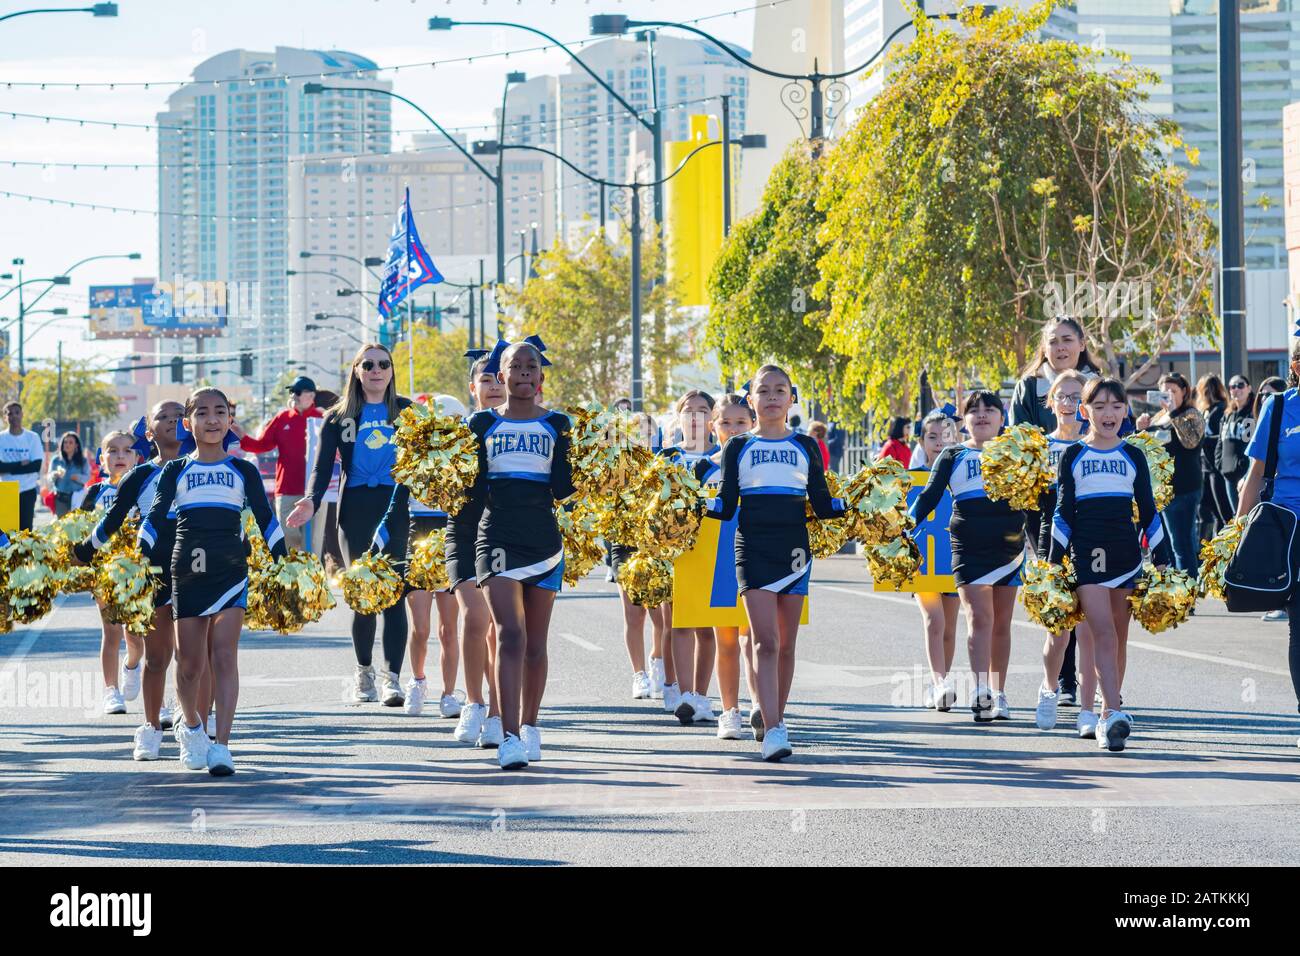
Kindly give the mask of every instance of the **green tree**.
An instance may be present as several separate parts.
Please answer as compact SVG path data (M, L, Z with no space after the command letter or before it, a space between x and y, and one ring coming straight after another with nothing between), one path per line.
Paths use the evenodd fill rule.
M820 279L817 263L826 248L817 237L826 216L817 203L824 168L809 143L794 143L770 173L758 210L735 225L716 260L708 284L711 303L704 345L716 349L723 372L744 381L758 365L771 361L785 366L800 386L821 395L838 384L835 353L824 345L822 327L828 304L812 292Z
M560 242L537 257L537 278L526 283L522 290L501 289L503 303L517 312L508 322L507 338L538 333L546 343L557 368L547 382L547 402L558 405L589 401L610 402L631 392L631 282L629 230L624 229L621 243L612 244L595 235L576 246ZM647 407L661 407L670 401L672 369L688 359L695 337L695 327L680 306L672 283L651 284L665 273L664 245L653 235L647 235L642 242L642 309L643 399Z
M464 328L441 331L418 324L415 329L415 348L414 393L448 394L467 402L468 366L464 353L468 347L468 333ZM409 346L404 337L392 350L398 392L407 394L410 379L408 362Z
M59 402L59 375L56 367L40 367L28 369L25 377L21 399L23 403L25 420L30 424L46 419L85 420L101 424L118 416L119 412L117 392L105 378L106 373L93 368L90 362L64 359L62 374L62 398Z

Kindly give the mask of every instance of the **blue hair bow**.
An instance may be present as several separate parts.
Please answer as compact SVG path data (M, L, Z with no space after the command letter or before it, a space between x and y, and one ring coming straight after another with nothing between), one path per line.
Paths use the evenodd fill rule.
M142 459L148 459L153 452L153 446L147 435L147 424L145 416L140 416L131 427L131 434L135 440L131 446Z
M489 349L472 348L467 350L463 353L465 358L470 360L472 363L485 356L491 354Z
M749 395L752 382L752 379L742 384L740 388L740 393L743 398L747 399ZM792 404L799 404L799 397L797 388L791 381L791 396Z
M176 434L180 443L179 454L183 456L193 453L197 446L192 434L185 426L184 419L177 421ZM228 450L232 444L238 443L239 439L234 430L228 430L223 439L223 450Z
M503 339L499 339L492 350L483 371L494 375L500 371L500 361L506 350L513 344ZM546 347L539 335L531 335L524 338L522 342L535 346L541 357L541 366L546 367L552 364L545 356Z

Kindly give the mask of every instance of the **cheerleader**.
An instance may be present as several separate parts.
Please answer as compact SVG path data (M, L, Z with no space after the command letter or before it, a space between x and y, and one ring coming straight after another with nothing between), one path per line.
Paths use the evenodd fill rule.
M795 400L791 379L781 367L766 364L755 373L747 400L757 417L754 432L732 437L723 450L721 486L717 497L709 501L705 514L725 522L735 515L742 496L750 502L740 509L735 541L737 581L752 633L757 696L765 731L762 741L763 760L779 760L792 754L784 716L794 672L796 638L811 571L811 555L806 525L805 502L810 502L818 518L834 518L844 513L844 501L829 497L820 451L814 440L787 427L787 416Z
M1107 378L1090 381L1082 393L1082 414L1089 424L1087 436L1064 451L1059 464L1057 502L1052 522L1050 560L1059 565L1068 553L1073 561L1080 604L1091 631L1096 670L1101 688L1103 711L1094 731L1100 749L1122 751L1132 728L1131 718L1120 709L1124 658L1130 612L1128 600L1142 568L1141 534L1145 536L1157 568L1169 564L1169 546L1161 517L1156 510L1148 467L1143 453L1118 437L1128 411L1127 395L1122 382ZM1138 524L1132 518L1136 503Z
M932 466L928 482L908 511L918 521L933 511L946 490L952 494L953 512L950 527L954 576L968 626L968 654L976 686L970 704L976 722L1010 718L1005 688L1010 652L1010 628L1024 555L1024 512L1012 509L1006 501L991 501L985 493L981 468L982 447L999 433L1004 421L1003 403L995 391L977 390L968 395L962 411L968 440L943 450Z
M715 627L713 631L716 645L716 666L723 711L718 718L717 739L741 739L743 724L739 709L739 686L741 659L743 655L747 688L752 702L756 700L756 683L749 630L735 627ZM718 442L724 445L731 438L749 432L755 425L754 412L741 394L728 393L715 405L712 428ZM722 482L721 449L695 463L694 473L703 488L717 490ZM749 719L757 741L763 739L763 724L761 710L752 704ZM734 516L720 530L719 543L734 539L738 518Z
M127 713L126 702L135 700L141 693L145 647L143 638L125 631L123 625L108 622L103 603L98 601L101 619L101 665L105 687L103 712L108 716ZM131 436L123 431L114 431L106 435L101 445L102 470L100 480L88 486L78 510L93 511L98 505L108 511L116 498L119 484L138 459ZM124 638L127 647L125 663L119 664L119 656Z
M707 627L693 628L671 627L671 601L662 607L665 619L669 624L679 697L678 706L672 710L682 725L716 722L716 718L708 694L716 653L716 646L713 630ZM715 405L714 397L702 390L692 389L684 394L675 405L676 425L682 437L679 445L663 449L662 455L683 464L693 471L696 465L719 450L712 440L711 418Z
M310 494L299 501L285 522L291 527L300 527L314 516L329 486L336 452L341 460L341 487L338 508L338 526L346 564L367 551L388 507L395 483L391 473L396 453L391 441L397 416L411 401L396 394L392 356L386 347L374 343L363 345L354 357L343 396L324 416ZM405 703L399 679L407 642L407 621L404 601L399 601L383 612L383 662L378 692L373 657L377 616L353 613L351 630L355 659L355 701L364 702L381 701L384 706L397 707ZM404 524L394 529L393 553L405 555L407 530Z
M178 402L166 401L154 405L147 419L140 419L135 430L139 437L133 446L130 461L155 451L155 456L134 468L111 490L98 493L98 504L108 509L88 538L73 547L74 556L81 564L89 564L97 551L103 549L129 516L147 514L151 507L159 475L164 464L178 456L179 450L176 428L184 409ZM151 630L144 637L144 665L142 679L144 722L134 733L133 759L139 761L158 759L164 730L172 725L173 715L164 702L166 675L174 653L174 630L171 613L170 562L163 562L161 575L154 594L154 612ZM165 518L157 528L165 547L170 547L173 522Z
M475 413L468 424L479 440L479 473L473 495L484 505L476 543L476 578L485 593L497 636L497 680L504 733L497 755L501 769L518 769L541 759L541 737L537 724L547 673L547 638L555 596L562 584L564 548L554 515L554 503L574 493L568 458L570 421L565 415L537 407L534 394L544 381L542 349L530 342L498 343L484 368L497 373L508 394L504 405Z
M663 699L665 711L673 713L681 702L670 639L671 601L652 609L641 607L630 599L620 583L618 587L623 612L625 644L633 671L632 699ZM632 440L642 447L658 452L659 428L652 416L643 411L631 415L637 431ZM619 570L636 549L630 546L606 542L610 564L611 580L617 582ZM643 627L648 616L652 627L650 661L647 669ZM619 400L614 407L630 414L630 404L623 409L624 400Z
M285 556L284 535L270 506L257 465L227 453L225 442L233 414L224 392L207 386L192 393L185 407L184 424L196 444L195 452L163 465L149 514L140 526L139 541L153 565L170 561L172 576L172 611L177 633L177 692L185 722L179 733L182 764L189 770L206 769L216 777L235 773L228 742L239 693L237 651L247 600L248 576L240 513L246 505L253 512L272 557ZM211 661L217 721L215 741L210 741L204 726L197 681ZM161 528L171 512L176 513L172 554L163 554Z
M1069 646L1073 640L1078 649L1082 702L1076 724L1077 733L1082 738L1094 737L1097 720L1093 702L1096 680L1091 634L1086 623L1080 623L1073 631L1047 635L1043 650L1044 682L1040 685L1036 713L1036 725L1041 731L1055 728L1062 688L1058 681ZM1050 472L1055 476L1063 453L1078 442L1081 433L1079 411L1083 391L1088 379L1078 371L1066 370L1059 373L1048 390L1045 400L1057 423L1048 436ZM1037 514L1048 517L1041 524L1036 550L1039 558L1046 559L1051 551L1051 517L1056 509L1057 489L1054 479L1052 486L1040 499Z
M926 651L932 679L924 694L923 703L926 708L947 713L956 702L956 693L950 674L955 653L956 628L960 602L957 593L917 592L914 596L920 610L926 638ZM958 443L958 435L954 420L941 408L928 413L921 423L921 439L917 450L912 454L909 466L911 470L928 470L946 448ZM936 555L936 563L941 567L929 569L931 573L949 573L952 559L950 553Z

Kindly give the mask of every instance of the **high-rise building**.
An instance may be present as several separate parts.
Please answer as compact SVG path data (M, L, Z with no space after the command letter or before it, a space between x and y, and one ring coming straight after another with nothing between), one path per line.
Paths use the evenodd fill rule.
M223 334L204 343L205 352L226 355L247 351L254 353L253 393L266 392L286 369L289 343L287 270L295 263L290 259L289 180L296 172L297 158L306 155L362 156L391 151L390 98L342 88L308 96L304 92L304 83L325 81L329 86L391 86L375 76L376 63L353 53L278 47L271 53L235 49L207 59L194 70L193 81L169 96L167 109L159 114L159 257L161 278L224 282L244 289L243 302ZM238 363L206 366L206 376L216 382L240 382Z
M682 38L660 33L655 42L655 68L664 142L689 139L691 114L720 114L720 95L730 94L731 131L737 138L747 130L748 70L716 45L703 40ZM626 181L629 145L642 125L579 67L573 64L559 79L561 153L575 165L592 174L615 182ZM577 55L647 119L653 102L646 42L614 38L588 45ZM558 170L561 218L566 232L573 236L592 227L600 215L600 188L562 167ZM732 47L743 56L749 55L742 47ZM584 217L592 221L584 226Z

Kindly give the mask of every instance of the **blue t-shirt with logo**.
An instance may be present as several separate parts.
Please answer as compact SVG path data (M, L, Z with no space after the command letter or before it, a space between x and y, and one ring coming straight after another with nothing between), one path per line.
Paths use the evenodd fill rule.
M1300 513L1300 393L1294 387L1284 392L1282 398L1284 402L1282 428L1279 437L1277 467L1272 502ZM1253 460L1266 461L1272 425L1272 419L1278 399L1271 396L1264 404L1246 453Z
M395 448L390 441L395 430L388 418L388 406L383 403L366 403L360 412L350 470L347 483L348 487L393 485L392 469L395 461Z

